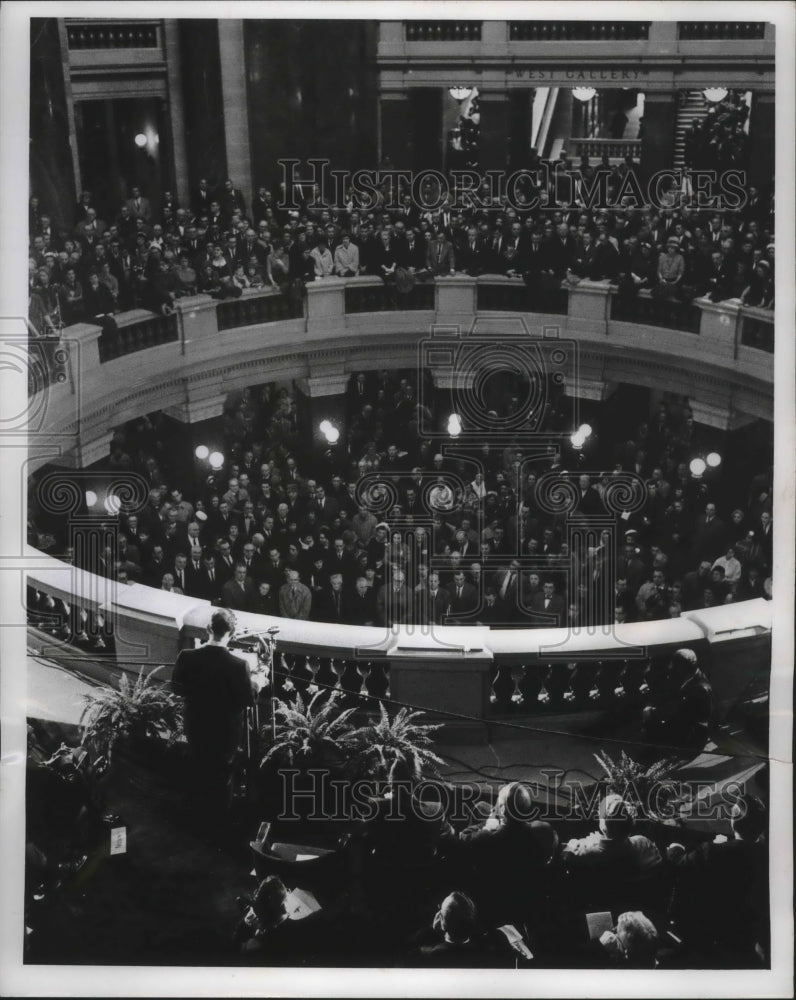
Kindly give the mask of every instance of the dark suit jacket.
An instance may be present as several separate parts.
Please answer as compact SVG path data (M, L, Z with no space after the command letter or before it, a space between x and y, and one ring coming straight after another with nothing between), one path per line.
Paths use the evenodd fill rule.
M447 615L452 616L466 615L472 612L476 609L478 602L478 593L476 589L472 584L465 582L462 586L462 590L461 597L457 596L457 589L455 583L451 583L449 588L450 600Z
M355 590L344 593L344 619L346 623L354 625L375 625L378 617L376 602L376 595L371 587L361 597Z
M552 269L557 275L562 277L573 262L576 251L575 243L570 235L563 242L557 234L545 242L545 256L548 268Z
M464 849L465 858L474 871L480 899L484 903L485 916L493 919L510 921L516 912L527 912L529 898L543 898L545 866L555 840L555 834L548 823L537 821L503 823L492 831L481 826L468 827L458 837Z
M332 623L345 623L345 603L343 590L337 592L337 604L331 585L327 585L314 597L313 616L314 620Z
M426 267L436 275L441 275L446 274L455 269L455 258L452 244L447 240L443 240L441 244L436 240L432 240L427 246L426 263Z
M385 584L380 587L377 596L377 605L378 619L380 623L388 626L395 623L404 623L408 620L411 604L409 592L405 586L396 592L393 589L392 584Z
M222 602L224 606L232 610L243 611L250 611L254 593L254 588L251 579L247 577L242 588L234 578L229 580L223 585L221 595Z
M469 239L465 239L460 248L458 248L456 257L460 269L470 275L476 276L484 272L487 258L487 251L481 238L476 238L474 247L470 247Z
M534 612L544 615L555 616L556 621L551 623L552 627L562 625L565 612L564 598L555 593L550 600L549 606L545 609L545 599L543 593L537 593L534 597L531 603L531 607Z
M185 728L190 746L207 757L226 758L237 748L243 720L243 710L254 701L248 667L245 661L235 656L225 648L207 645L193 650L183 650L178 655L173 672L172 685L176 693L183 697L185 704Z
M422 624L442 624L445 615L450 605L450 591L440 586L433 597L428 585L415 591L415 621Z
M426 267L426 258L427 246L425 240L415 237L414 242L410 248L408 239L404 238L394 240L394 249L396 261L400 267L408 268L413 267L417 271L423 271Z

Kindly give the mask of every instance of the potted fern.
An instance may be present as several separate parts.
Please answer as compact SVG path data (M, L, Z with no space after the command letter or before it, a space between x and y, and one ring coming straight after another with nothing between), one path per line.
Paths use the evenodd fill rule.
M416 721L423 717L423 713L403 707L391 718L385 705L379 702L379 718L356 730L354 736L359 746L359 765L364 777L385 783L396 767L416 781L426 778L438 778L438 766L445 763L433 750L432 733L441 728L441 724L423 724Z
M113 768L120 757L148 766L162 764L168 750L175 745L182 735L182 701L159 681L157 676L163 668L157 668L147 674L142 667L136 679L132 680L126 673L121 676L118 688L103 686L93 693L84 696L85 705L80 720L82 743L92 755L94 760L104 757Z
M671 821L677 817L684 801L681 787L672 779L671 774L685 762L677 758L664 758L649 765L641 764L622 751L618 758L613 758L604 751L593 755L605 774L600 780L601 790L605 795L613 793L621 795L632 806L638 818L657 823Z
M286 814L299 817L309 815L332 817L336 801L331 795L331 781L349 779L353 776L354 760L359 745L350 719L357 707L340 710L341 692L317 692L308 703L297 693L294 704L276 700L274 705L275 733L273 737L268 726L262 732L264 743L272 742L261 761L260 789L265 799L286 807Z

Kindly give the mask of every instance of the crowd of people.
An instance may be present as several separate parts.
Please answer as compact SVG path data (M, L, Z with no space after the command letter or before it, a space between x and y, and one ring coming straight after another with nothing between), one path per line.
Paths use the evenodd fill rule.
M191 475L178 478L158 418L135 421L115 434L108 468L138 471L150 484L145 508L121 518L118 552L108 547L97 570L121 582L137 582L207 600L229 608L296 619L363 625L464 623L520 627L587 625L600 615L617 623L677 618L683 611L770 596L773 553L772 470L763 454L731 501L722 474L709 469L699 478L689 469L698 434L688 407L663 404L624 441L590 440L610 458L602 474L584 472L589 455L568 445L529 465L522 447L477 447L471 460L446 458L440 438L421 434L419 427L440 417L425 391L421 402L411 374L383 372L352 375L347 397L347 444L316 450L292 389L267 386L230 395L224 418L226 465L199 482ZM546 511L537 492L540 477L553 471L578 495L570 518L610 513L602 499L614 476L632 472L644 486L643 506L628 514L613 511L614 530L603 529L600 544L576 549L567 542L567 514ZM504 418L516 404L519 385L501 384L493 411ZM546 418L548 428L565 421L566 397L552 398ZM30 540L36 545L43 530L33 498ZM602 602L593 599L599 588L610 591Z
M525 281L530 297L585 278L615 282L621 295L631 297L644 288L657 296L691 299L707 295L714 301L739 299L746 305L774 307L774 191L747 187L744 205L730 211L711 198L705 208L695 196L671 189L663 193L659 204L641 205L631 195L613 203L637 163L591 165L587 156L575 164L563 154L557 163L544 162L531 150L527 170L538 172L539 186L520 187L515 198L493 197L485 185L475 203L458 203L454 193L442 197L431 179L424 183L422 203L438 205L427 211L387 180L373 192L372 205L359 208L354 191L347 191L343 207L326 203L318 185L306 184L293 210L283 207L284 190L259 189L250 206L230 178L216 191L203 179L186 206L165 190L155 204L135 185L126 201L103 215L85 190L72 214L72 224L55 226L52 213L35 195L30 200L29 268L30 322L40 336L55 336L62 327L85 321L98 323L110 338L115 334L114 314L137 307L167 315L180 297L204 292L218 298L239 296L247 288L267 288L283 294L301 294L305 282L335 276L375 275L405 291L418 282L454 273L503 275ZM747 136L742 127L743 102L737 105L728 98L686 134L687 158L696 165L714 159L737 166L734 145ZM589 194L602 174L610 208L593 204Z
M382 798L374 800L374 816L348 839L348 850L360 849L360 864L351 868L364 874L363 910L375 901L370 933L338 906L330 916L323 909L301 919L290 919L294 904L279 874L268 874L242 902L243 916L232 937L243 961L252 964L319 964L347 937L353 937L358 960L375 952L382 964L427 967L587 967L620 969L762 967L768 958L767 810L762 800L749 792L728 807L727 833L685 846L660 830L638 829L635 806L615 791L602 797L591 828L581 822L577 832L565 822L531 818L538 803L527 786L517 782L503 785L493 806L480 802L464 825L449 822L444 807L420 800L410 781L393 780ZM432 918L425 903L428 898L438 904ZM360 880L353 875L349 890ZM384 911L385 892L391 903Z
M750 140L747 130L750 110L741 93L729 90L721 100L710 104L704 118L695 118L685 135L685 166L697 170L715 170L744 169L748 167Z

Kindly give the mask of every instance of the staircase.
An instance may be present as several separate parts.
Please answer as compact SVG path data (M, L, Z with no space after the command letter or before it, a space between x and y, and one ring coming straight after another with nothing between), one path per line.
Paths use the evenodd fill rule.
M709 105L701 91L687 91L685 100L678 110L675 131L674 161L673 166L675 170L685 167L684 160L685 133L694 120L702 120L706 115Z

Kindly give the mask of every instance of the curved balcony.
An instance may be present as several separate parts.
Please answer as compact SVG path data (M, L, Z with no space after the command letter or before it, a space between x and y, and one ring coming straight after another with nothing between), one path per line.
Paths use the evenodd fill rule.
M304 309L275 292L248 291L239 299L220 302L203 295L179 300L175 314L164 318L139 310L118 316L119 341L106 344L99 327L84 323L64 330L57 371L52 378L31 377L39 433L47 433L61 445L64 459L82 467L106 455L111 426L154 410L171 408L182 419L192 421L220 414L226 393L275 378L305 378L342 384L352 371L414 365L431 328L498 339L509 330L537 337L554 335L577 342L580 374L567 391L585 398L599 398L601 384L623 382L676 391L692 399L697 420L727 429L737 417L773 419L773 312L741 307L737 301L714 304L704 298L691 303L655 299L643 292L635 299L621 300L608 282L585 281L533 296L518 278L456 275L418 286L407 296L396 295L377 278L329 279L309 284Z
M587 629L524 629L496 630L475 626L441 626L428 631L399 625L389 629L308 622L237 613L238 627L253 633L280 626L275 690L282 696L294 690L311 693L324 686L340 690L353 703L385 698L423 708L445 723L448 738L473 741L487 737L490 725L522 717L580 713L591 721L596 713L612 712L620 686L629 695L639 687L648 657L666 656L681 647L693 648L710 677L714 693L716 722L721 722L754 682L766 693L770 659L771 603L759 599L685 614L680 619ZM208 602L135 584L116 584L27 548L29 622L46 633L61 634L66 622L41 610L48 598L66 603L66 617L83 608L110 647L119 668L137 672L142 662L148 670L163 665L166 680L179 650L205 637L211 606ZM107 671L94 656L76 656L80 671L105 678Z
M310 284L304 311L273 292L256 292L222 303L204 296L181 300L173 318L136 313L119 316L119 350L113 357L101 347L101 329L86 324L65 330L65 380L37 384L39 430L58 440L81 466L106 455L111 425L166 406L188 421L218 414L228 392L260 381L307 376L312 384L342 387L349 372L414 363L431 328L500 341L507 333L572 339L578 347L578 375L567 391L586 398L599 398L605 384L614 381L669 388L689 396L697 419L728 427L739 413L771 420L773 408L773 314L730 302L715 304L703 299L690 304L655 299L643 292L634 300L620 300L610 283L582 281L534 299L521 281L495 276L477 278L458 275L419 286L400 304L378 278L327 279ZM476 626L436 628L431 634L401 626L392 630L278 620L285 659L281 679L300 689L329 683L353 698L386 697L465 719L472 732L485 733L490 720L530 713L598 709L624 684L632 690L644 657L691 645L710 665L721 718L755 675L767 677L771 614L767 601L753 601L684 615L677 620L593 629L492 630ZM47 594L105 617L119 663L171 664L182 644L202 635L211 607L205 602L136 585L116 586L30 550L29 593ZM239 615L242 624L259 631L270 622L255 615ZM449 374L444 366L433 374L442 385ZM152 329L168 331L148 347Z

